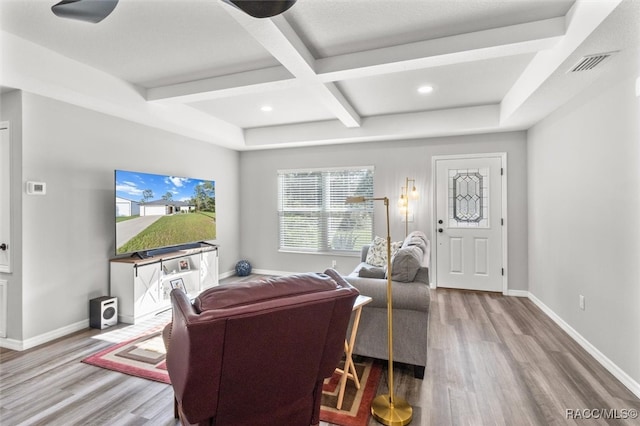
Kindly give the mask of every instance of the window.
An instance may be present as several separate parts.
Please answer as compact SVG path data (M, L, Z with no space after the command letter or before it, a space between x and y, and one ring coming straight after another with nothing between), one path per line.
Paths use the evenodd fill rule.
M332 252L359 253L362 245L370 243L373 238L373 202L369 201L361 204L345 204L347 196L358 196L373 197L373 166L343 169L283 170L278 172L279 250L286 251L327 253Z

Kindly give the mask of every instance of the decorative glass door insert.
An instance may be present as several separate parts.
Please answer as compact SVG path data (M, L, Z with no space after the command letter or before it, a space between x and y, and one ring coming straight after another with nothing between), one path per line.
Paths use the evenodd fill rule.
M448 226L451 228L489 228L489 168L480 168L478 169L449 169L448 174Z

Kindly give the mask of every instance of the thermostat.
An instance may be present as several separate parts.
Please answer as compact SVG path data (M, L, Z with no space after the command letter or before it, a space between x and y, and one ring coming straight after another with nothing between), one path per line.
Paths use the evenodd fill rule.
M45 195L46 193L46 183L42 182L38 182L28 181L27 184L27 194L32 195Z

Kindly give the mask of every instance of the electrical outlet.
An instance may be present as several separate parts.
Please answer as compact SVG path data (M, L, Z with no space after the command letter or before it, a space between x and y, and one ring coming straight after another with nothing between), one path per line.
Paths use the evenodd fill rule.
M337 262L336 260L332 260L332 266L330 267L335 268L337 266Z
M581 310L585 310L585 297L582 295L580 295L579 298L579 306Z

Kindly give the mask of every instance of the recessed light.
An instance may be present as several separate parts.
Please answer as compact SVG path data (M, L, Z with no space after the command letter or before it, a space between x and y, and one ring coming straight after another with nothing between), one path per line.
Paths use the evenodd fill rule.
M266 112L271 112L273 109L273 107L269 105L265 105L261 107L261 111Z
M423 94L427 94L432 93L434 89L433 86L428 85L425 85L421 86L417 89L418 93Z

